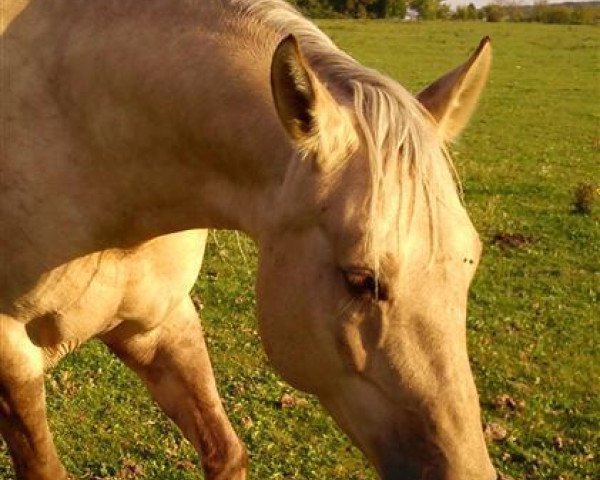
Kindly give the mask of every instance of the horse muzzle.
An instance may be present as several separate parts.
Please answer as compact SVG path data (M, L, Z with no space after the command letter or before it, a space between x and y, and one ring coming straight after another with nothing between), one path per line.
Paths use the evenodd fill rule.
M411 469L405 469L392 472L387 472L382 476L382 480L466 480L472 477L458 477L454 476L450 477L442 473L438 474L434 473L418 473ZM489 477L481 477L485 480L502 480L502 477L493 470Z
M439 468L428 466L421 467L411 466L406 466L396 465L388 465L381 473L382 480L501 480L502 478L494 469L490 464L481 467L481 471L476 473L471 470L467 472L459 472L455 469Z

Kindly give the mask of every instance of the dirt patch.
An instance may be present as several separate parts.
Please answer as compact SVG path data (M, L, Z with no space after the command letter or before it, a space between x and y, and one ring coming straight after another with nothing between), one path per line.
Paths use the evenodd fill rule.
M592 213L593 205L600 195L600 187L587 183L579 183L573 192L572 209L573 214L588 215Z
M491 243L499 246L502 248L525 248L532 245L536 243L538 239L533 236L519 233L514 233L500 232L493 235Z

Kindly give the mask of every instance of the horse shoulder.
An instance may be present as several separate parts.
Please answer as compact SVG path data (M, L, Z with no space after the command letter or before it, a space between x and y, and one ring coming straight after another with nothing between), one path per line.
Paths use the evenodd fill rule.
M93 253L71 261L54 269L43 276L30 292L17 302L11 315L12 319L23 324L31 343L43 350L46 369L52 366L62 357L89 339L115 329L124 323L140 332L152 330L162 322L172 308L187 295L196 280L202 261L206 231L194 230L157 237L129 251L113 249Z

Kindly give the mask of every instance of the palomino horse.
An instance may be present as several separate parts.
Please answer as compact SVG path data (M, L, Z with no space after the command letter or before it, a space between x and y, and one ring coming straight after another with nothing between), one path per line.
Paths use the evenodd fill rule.
M68 478L53 445L46 418L43 372L83 342L97 336L144 380L152 395L198 451L208 480L237 480L246 478L246 455L221 406L198 318L188 294L201 265L207 227L246 231L259 244L258 309L261 337L272 364L293 386L314 393L385 479L491 480L495 476L482 435L478 399L467 357L465 323L467 291L480 254L480 241L459 199L444 143L455 137L468 120L486 80L492 55L486 38L468 61L414 97L388 78L362 66L336 48L326 36L281 0L7 0L3 1L2 88L0 347L0 429L10 451L18 479L55 480Z

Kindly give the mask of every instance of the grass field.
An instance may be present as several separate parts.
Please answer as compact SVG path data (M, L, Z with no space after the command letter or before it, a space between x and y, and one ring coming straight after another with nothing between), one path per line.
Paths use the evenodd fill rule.
M490 442L490 451L498 468L516 479L600 479L600 346L598 293L600 284L600 200L591 215L571 213L572 192L579 182L600 186L600 30L596 27L468 23L397 23L324 21L319 24L340 45L364 63L391 75L414 91L464 60L483 35L491 35L496 54L490 84L471 126L453 150L464 187L467 206L486 247L471 293L468 321L470 354L483 408L484 421L507 429L505 439ZM376 479L375 474L313 399L288 387L268 366L255 330L253 282L255 247L243 238L244 262L233 233L222 232L211 238L204 269L195 289L204 304L202 313L220 389L230 416L251 454L251 479ZM64 462L77 479L137 478L182 480L202 477L192 449L152 403L140 383L98 343L92 342L62 362L48 377L50 422ZM0 478L12 478L6 450L0 454ZM281 408L279 401L285 392L301 400L292 408Z

